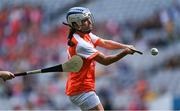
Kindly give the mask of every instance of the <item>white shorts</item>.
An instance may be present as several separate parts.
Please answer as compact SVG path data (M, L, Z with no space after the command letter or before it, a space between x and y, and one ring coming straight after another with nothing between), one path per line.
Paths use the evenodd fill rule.
M92 108L98 105L99 103L100 105L100 101L99 98L94 91L89 91L91 92L83 93L73 96L69 96L70 99L72 103L73 103L81 108L81 110L87 110Z

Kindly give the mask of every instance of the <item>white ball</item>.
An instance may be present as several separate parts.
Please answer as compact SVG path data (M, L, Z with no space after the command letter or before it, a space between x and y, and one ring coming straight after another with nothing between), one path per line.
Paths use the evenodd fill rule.
M156 55L158 54L158 49L156 48L152 48L151 50L151 54L155 56Z

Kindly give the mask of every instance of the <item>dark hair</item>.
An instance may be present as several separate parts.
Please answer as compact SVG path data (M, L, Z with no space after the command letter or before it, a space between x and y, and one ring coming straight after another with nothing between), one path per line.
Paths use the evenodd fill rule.
M63 24L70 27L70 29L68 37L68 44L67 42L68 46L70 46L71 47L75 45L76 44L71 41L71 40L73 36L73 35L76 31L72 26L64 22L63 23Z
M76 44L71 41L71 40L73 36L73 34L77 31L73 28L71 28L69 32L68 39L68 44L67 42L68 46L70 46L71 47L75 45Z

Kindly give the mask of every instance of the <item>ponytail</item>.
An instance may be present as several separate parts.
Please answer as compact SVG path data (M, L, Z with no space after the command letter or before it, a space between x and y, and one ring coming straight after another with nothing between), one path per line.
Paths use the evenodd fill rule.
M68 36L68 44L67 42L68 46L70 46L71 47L75 45L71 40L73 36L73 34L74 34L76 30L73 28L71 28Z
M68 37L68 44L67 42L68 46L70 46L71 47L75 45L76 44L71 41L71 40L73 36L73 35L76 31L72 26L68 24L63 22L63 24L69 26L70 28L69 34Z

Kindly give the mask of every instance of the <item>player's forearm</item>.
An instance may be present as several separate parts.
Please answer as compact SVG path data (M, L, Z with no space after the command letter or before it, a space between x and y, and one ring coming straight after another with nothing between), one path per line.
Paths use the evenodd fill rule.
M111 55L107 57L106 64L104 65L109 65L117 61L118 61L127 55L125 52L122 52L116 55Z
M104 43L105 48L112 50L117 49L123 49L127 47L127 45L125 44L120 43L110 40L105 40Z
M121 52L115 55L107 55L109 56L100 55L96 57L95 56L96 61L100 63L101 64L105 65L109 65L121 59L128 54L124 51Z

